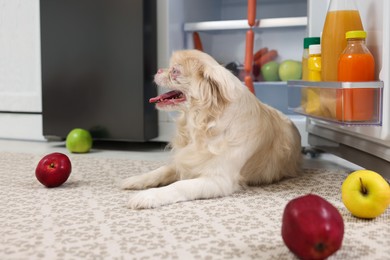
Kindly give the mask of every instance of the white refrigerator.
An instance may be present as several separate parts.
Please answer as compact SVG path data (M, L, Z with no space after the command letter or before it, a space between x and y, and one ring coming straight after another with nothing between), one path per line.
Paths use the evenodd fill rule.
M183 49L194 49L193 38L193 33L198 31L203 45L204 51L211 55L220 63L224 65L233 62L244 63L246 32L249 28L247 20L247 0L158 0L158 67L164 67L168 66L169 59L173 51ZM307 33L307 0L257 0L256 17L257 23L253 29L255 33L254 46L254 51L267 47L278 51L277 61L282 61L288 59L301 60L303 45L303 39ZM255 82L254 87L256 91L256 96L263 102L275 107L288 115L296 124L302 136L302 145L307 147L307 133L305 129L306 117L294 113L288 109L287 82L266 82ZM174 132L174 123L175 113L158 112L159 120L158 124L159 136L154 140L161 141L170 141Z
M293 90L290 94L290 87L287 81L268 82L260 81L254 84L256 95L261 101L275 107L288 115L299 128L302 138L302 146L317 148L321 150L333 153L363 167L379 171L384 174L389 174L390 164L390 93L389 88L390 10L390 0L356 0L361 15L364 28L368 33L367 44L375 58L377 67L377 90L380 97L378 102L380 118L380 123L365 125L343 125L333 121L329 122L297 113L289 103L299 102L300 98ZM248 28L247 20L247 0L158 0L158 67L166 67L171 53L176 50L193 48L193 33L198 32L203 43L204 51L211 55L223 65L233 61L243 62L245 53L245 34ZM302 57L304 36L320 36L323 27L328 6L330 0L257 0L256 25L253 29L255 33L254 52L263 47L278 50L276 61L281 62L288 59L300 61ZM174 132L174 113L159 112L159 135L155 140L168 141Z

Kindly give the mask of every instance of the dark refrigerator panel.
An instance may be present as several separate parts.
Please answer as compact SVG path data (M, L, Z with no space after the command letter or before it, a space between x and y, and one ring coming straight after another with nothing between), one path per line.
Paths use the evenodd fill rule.
M157 113L154 106L148 103L149 98L156 95L157 91L153 81L153 76L157 68L157 47L156 0L70 0L40 0L41 22L42 82L43 130L44 136L48 138L53 137L65 138L68 132L74 128L84 128L90 131L95 139L108 140L135 141L144 141L157 137Z

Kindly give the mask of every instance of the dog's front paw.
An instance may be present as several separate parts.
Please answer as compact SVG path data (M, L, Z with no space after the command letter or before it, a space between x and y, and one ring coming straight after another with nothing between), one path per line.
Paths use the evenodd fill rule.
M156 208L161 206L175 203L185 200L175 192L170 190L170 192L164 188L154 188L138 192L131 196L127 204L127 207L133 209L143 209Z
M123 180L119 183L119 187L122 189L133 190L139 190L147 188L147 186L145 183L145 181L142 175L138 175L140 176L134 176L127 178Z
M151 189L147 190L138 192L131 196L127 204L127 207L133 209L144 209L155 208L163 205L158 195L157 189Z

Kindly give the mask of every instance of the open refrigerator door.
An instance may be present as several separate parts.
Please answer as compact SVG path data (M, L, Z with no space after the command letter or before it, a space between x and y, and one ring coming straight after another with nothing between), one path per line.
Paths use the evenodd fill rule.
M328 88L343 92L347 89L360 88L372 89L375 93L375 116L370 120L362 122L346 122L342 120L315 115L308 115L307 125L308 141L311 146L337 155L361 166L389 175L390 161L390 80L390 55L389 51L390 47L390 2L386 0L356 0L364 28L368 35L366 43L374 57L376 64L376 82L321 82L314 84L307 82L289 82L289 96L308 88L320 91ZM324 24L328 1L308 0L308 36L320 36ZM302 111L302 105L289 102L289 107L298 112Z

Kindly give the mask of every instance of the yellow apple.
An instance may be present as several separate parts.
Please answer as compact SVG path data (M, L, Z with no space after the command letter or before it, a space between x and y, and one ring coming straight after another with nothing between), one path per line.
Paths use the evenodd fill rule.
M341 188L342 192L342 200L347 209L355 216L361 218L374 218L382 214L386 210L390 203L390 185L381 175L373 171L367 170L358 170L348 175L344 181Z

